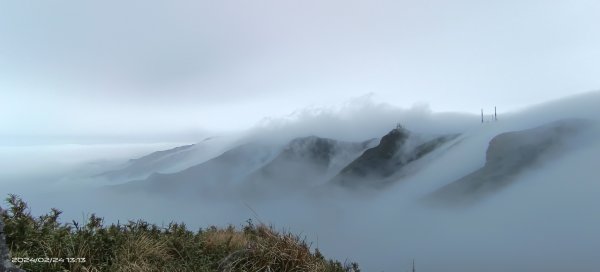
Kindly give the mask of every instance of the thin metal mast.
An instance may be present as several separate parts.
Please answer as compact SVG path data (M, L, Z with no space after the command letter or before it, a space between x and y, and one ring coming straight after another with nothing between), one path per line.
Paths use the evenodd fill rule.
M494 108L495 111L494 116L494 120L497 121L497 114L496 105Z
M483 110L482 108L481 111L481 123L484 123Z

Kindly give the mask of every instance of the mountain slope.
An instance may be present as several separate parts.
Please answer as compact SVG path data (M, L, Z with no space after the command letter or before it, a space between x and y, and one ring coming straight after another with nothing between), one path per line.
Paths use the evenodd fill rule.
M342 169L340 173L331 180L333 184L341 185L346 187L367 186L380 186L385 185L384 179L398 172L406 165L421 158L449 140L453 139L458 135L446 135L437 137L427 141L413 135L407 130L403 128L396 128L383 137L378 145L365 151L361 156Z
M222 193L236 191L253 194L270 189L286 187L291 188L307 188L320 182L327 180L359 155L372 144L373 140L357 143L344 142L313 136L294 139L286 145L250 143L236 147L216 157L205 162L175 173L162 174L156 173L147 178L112 187L118 190L125 191L180 192L201 195L213 195L217 192Z
M448 205L464 205L472 203L492 193L505 187L518 180L520 174L526 170L531 169L547 160L552 160L564 153L578 147L575 143L576 137L589 128L590 122L580 119L562 120L534 128L518 131L503 133L494 137L490 142L486 154L486 161L483 167L437 190L428 196L427 200Z
M114 189L125 191L146 191L166 193L169 192L176 192L207 195L218 189L229 186L234 182L243 178L248 174L264 165L272 159L280 148L257 143L249 143L231 149L216 157L205 162L175 173L165 174L154 174L146 179L133 181L121 185L113 186Z
M195 145L185 145L162 151L157 151L142 157L135 159L131 159L123 168L102 173L96 176L106 178L111 180L138 178L146 177L152 173L164 171L166 169L170 168L171 164L180 162Z
M292 140L282 151L280 154L269 163L251 174L243 182L244 192L251 192L255 194L284 187L299 189L302 188L306 189L310 187L324 182L340 171L345 166L360 155L363 151L373 145L374 140L369 140L359 143L338 141L332 139L310 136Z
M216 156L221 152L223 147L228 146L229 139L221 138L208 138L196 144L181 146L166 150L154 152L139 158L129 160L126 164L122 165L119 169L108 171L94 176L104 178L111 181L128 181L134 179L144 179L155 173L174 173L203 162L211 158Z

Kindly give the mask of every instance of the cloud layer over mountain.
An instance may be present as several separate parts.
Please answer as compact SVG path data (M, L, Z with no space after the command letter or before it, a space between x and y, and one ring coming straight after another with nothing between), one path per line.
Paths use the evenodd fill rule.
M599 2L586 0L536 1L505 1L483 4L474 0L446 1L316 1L207 1L176 0L167 2L154 0L124 2L113 0L77 2L60 0L49 2L6 1L0 4L0 113L2 142L53 137L58 141L106 141L189 139L209 131L245 129L262 117L283 115L307 105L328 106L372 91L379 100L403 107L426 101L436 111L462 110L475 112L481 107L503 106L503 110L512 110L541 101L597 89L600 57Z
M333 114L311 115L238 135L235 146L248 147L241 153L229 148L216 162L208 161L173 175L156 175L161 177L181 175L186 182L197 185L205 194L168 194L170 183L159 183L164 189L127 191L101 190L96 185L89 189L54 189L52 194L46 193L48 187L14 189L25 196L38 211L52 207L64 208L66 218L79 220L82 212L94 212L106 216L107 221L145 218L154 222L184 221L195 228L209 224L240 224L249 217L305 234L321 249L334 257L358 261L366 271L402 271L408 269L412 258L416 258L419 269L430 271L594 271L600 264L595 255L599 239L600 219L594 216L600 190L596 170L600 146L598 124L600 120L600 93L594 92L532 107L523 111L500 115L498 122L479 123L479 116L472 116L472 125L459 126L468 115L442 122L421 123L422 117L439 115L398 115L398 120L422 125L423 129L413 130L424 135L460 130L460 135L407 166L394 182L382 189L344 189L338 186L324 187L319 184L311 190L297 190L282 186L273 193L254 198L230 193L233 183L226 186L218 183L226 176L265 173L291 162L302 171L291 171L290 181L297 182L319 176L321 169L299 163L305 160L324 162L330 153L303 153L316 146L319 151L330 149L329 141L307 136L319 130L335 137L335 129L339 128L338 138L385 135L376 129L357 136L348 136L343 117ZM489 158L505 152L511 162L534 154L524 147L530 143L547 143L563 147L537 158L535 164L523 164L518 173L508 169L512 177L509 183L465 206L430 206L422 200L483 167L499 168L486 165L486 151ZM557 139L552 131L561 131L562 125L579 127L580 122L571 118L585 118L585 133L563 134ZM371 118L371 128L393 129L396 124L388 119ZM247 146L262 136L267 137L258 145ZM313 130L310 124L329 124ZM279 179L285 177L284 171L274 175ZM204 176L193 173L209 173L210 181ZM244 173L231 170L247 167ZM345 150L353 145L341 144ZM312 133L303 134L301 127ZM266 152L258 152L266 144ZM260 176L252 182L261 183ZM71 184L81 181L73 178ZM252 194L250 189L241 192ZM347 165L352 158L344 160Z

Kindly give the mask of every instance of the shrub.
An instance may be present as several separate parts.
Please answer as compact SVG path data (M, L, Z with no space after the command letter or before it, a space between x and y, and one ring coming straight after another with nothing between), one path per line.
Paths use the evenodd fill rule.
M32 216L26 203L16 195L10 195L7 199L8 209L3 211L0 215L5 224L5 232L12 257L46 258L64 258L58 262L32 262L20 263L21 268L31 271L55 272L62 271L91 271L142 272L165 271L182 272L197 271L313 271L334 272L359 271L357 263L346 264L325 258L317 248L313 252L304 239L291 233L275 231L273 227L264 225L254 225L250 219L240 231L233 226L223 228L213 227L195 232L188 230L185 224L172 222L166 227L162 228L141 220L104 226L102 218L92 214L83 225L77 222L59 223L60 210L51 209L49 213L38 217Z

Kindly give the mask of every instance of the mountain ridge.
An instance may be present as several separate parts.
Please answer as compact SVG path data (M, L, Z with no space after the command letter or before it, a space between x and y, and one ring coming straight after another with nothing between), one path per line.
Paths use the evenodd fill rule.
M472 204L504 188L517 181L521 173L539 165L546 159L552 160L562 152L568 152L579 146L569 143L590 128L591 121L583 119L563 119L532 128L502 133L494 137L489 143L486 152L486 161L483 167L443 186L427 196L425 200L430 203L447 206L462 206Z

